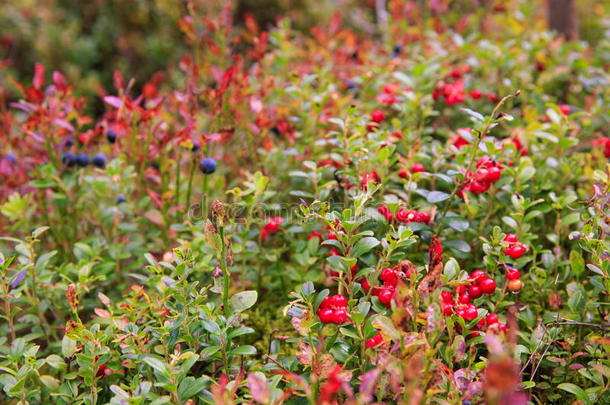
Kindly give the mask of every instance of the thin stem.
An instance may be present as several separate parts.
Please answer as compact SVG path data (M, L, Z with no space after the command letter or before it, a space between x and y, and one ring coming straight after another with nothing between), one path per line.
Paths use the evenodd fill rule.
M227 318L230 316L229 301L229 291L230 273L227 266L226 253L226 249L224 233L224 226L220 225L218 229L221 242L221 252L220 265L223 272L223 308L225 315Z
M196 161L195 155L194 154L191 160L191 166L189 174L189 177L187 185L187 189L186 200L185 204L187 211L188 211L191 200L192 184L196 167L197 166Z

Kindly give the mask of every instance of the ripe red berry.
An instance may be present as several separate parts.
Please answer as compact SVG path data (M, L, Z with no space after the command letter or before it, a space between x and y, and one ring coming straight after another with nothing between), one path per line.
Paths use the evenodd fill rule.
M334 249L330 249L328 253L328 256L340 256L340 252L336 249L332 248Z
M318 318L319 316L321 322L325 323L329 323L333 322L334 318L334 312L332 309L328 308L322 308L318 310Z
M495 314L491 313L487 315L485 319L487 325L490 325L498 323L498 316Z
M403 178L407 178L408 176L408 172L406 168L400 168L398 172L399 177Z
M569 115L571 111L570 106L566 104L563 104L558 106L559 109L562 114L567 116L568 115Z
M348 322L349 318L347 311L345 308L338 308L340 309L335 309L333 313L333 323L337 324L338 325Z
M452 315L454 307L452 304L448 303L444 303L442 306L442 311L444 315L448 316Z
M476 319L478 315L476 308L470 307L469 307L465 309L462 317L466 320L468 320L468 321Z
M384 119L384 112L378 109L376 110L374 110L371 114L371 120L374 122L379 123L383 121Z
M322 239L322 235L318 232L311 232L308 236L308 240L310 240L316 238L321 242L323 238Z
M520 274L519 270L515 269L511 269L506 271L506 278L509 280L515 280L519 279L521 274Z
M507 330L507 326L503 323L498 323L498 328L500 332L504 332L504 334Z
M401 208L396 212L395 216L397 220L403 222L407 222L408 220L409 211L405 208Z
M481 289L478 285L472 285L468 287L468 292L471 298L474 299L481 297L483 293Z
M391 302L394 294L394 290L389 288L384 288L379 292L378 296L380 303L381 303L387 307L390 307Z
M512 243L518 242L518 239L516 235L512 234L508 233L510 234L506 234L506 235L503 240L503 241L507 242Z
M469 279L474 280L478 283L478 282L484 278L488 277L487 276L485 272L481 270L475 270L469 275Z
M516 279L508 282L508 286L509 290L513 292L517 292L521 290L523 286L523 282L521 280L517 279Z
M425 171L425 167L420 163L416 163L412 165L411 170L412 173L416 173L423 172Z
M443 291L442 291L440 296L442 301L445 303L453 303L453 296L451 293L451 292L445 290Z
M398 273L395 269L389 268L385 268L381 271L380 275L380 279L384 282L384 285L389 286L395 287L397 285L398 281Z
M337 294L330 297L330 304L331 306L342 307L347 307L347 298L341 294Z
M469 293L467 292L458 296L458 303L461 304L470 304L471 302L471 297Z
M459 285L454 287L455 292L459 295L464 294L467 290L468 287L465 285Z
M379 332L372 337L370 339L366 340L365 345L367 348L372 348L382 343L383 341L383 337Z
M391 221L393 216L389 208L385 205L382 205L378 207L378 212L385 217L385 219L389 222Z
M367 279L366 278L362 280L361 285L365 292L369 292L369 291L371 288L369 283Z
M481 290L484 294L493 294L496 288L496 283L494 279L490 278L485 278L479 281L479 286Z
M522 244L517 242L517 243L507 247L505 251L506 255L514 259L517 259L521 257L525 254L527 250L525 246L525 245Z
M491 183L474 181L469 185L468 190L469 191L474 194L481 194L488 190L490 188L490 184Z

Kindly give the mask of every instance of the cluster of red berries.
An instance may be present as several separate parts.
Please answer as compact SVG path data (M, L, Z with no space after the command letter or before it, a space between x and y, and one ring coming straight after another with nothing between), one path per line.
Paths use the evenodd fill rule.
M349 321L349 316L347 310L347 298L339 293L334 295L325 297L318 309L317 314L322 323L333 323L339 325Z
M264 226L261 232L261 235L262 239L266 239L273 234L278 232L280 229L280 225L284 222L284 218L280 216L276 216L276 217L271 218Z
M505 254L515 260L523 256L528 250L528 246L518 241L517 235L512 234L508 234L504 237L503 241L508 243L504 250Z
M494 279L488 276L481 270L476 270L469 275L471 285L461 285L454 288L458 296L457 301L457 307L454 301L452 293L444 290L441 294L441 298L443 302L443 306L442 310L445 315L451 315L454 311L464 319L469 320L476 318L476 307L474 308L475 312L469 311L472 300L479 298L484 294L493 294L496 289L496 283ZM470 317L474 314L474 317Z
M410 278L414 270L409 267L404 269L399 266L392 268L384 268L380 273L379 278L382 282L382 286L377 286L371 287L367 279L364 279L361 284L364 290L367 292L371 291L371 296L377 296L381 304L389 308L392 300L394 296L396 287L399 279Z
M388 83L382 87L382 92L378 94L377 99L380 103L386 105L390 105L394 104L398 101L397 94L400 90L399 86L394 83Z
M411 166L410 173L413 174L423 172L426 170L424 166L420 163L416 163ZM408 178L409 176L409 171L405 168L401 168L398 173L399 177L404 178Z
M520 291L523 287L523 283L520 279L521 274L519 270L511 266L507 265L507 269L505 275L508 281L508 289L512 292L516 293Z
M394 218L398 221L405 223L415 222L422 223L430 223L431 217L429 213L419 211L415 210L408 210L405 208L400 208L394 215L386 205L382 205L378 207L378 212L385 217L388 222L391 222Z
M464 102L466 94L465 92L463 80L457 80L452 83L441 83L437 88L432 94L434 100L438 100L440 97L444 97L445 104L451 105Z
M459 193L460 197L463 197L463 192L469 192L475 194L479 194L483 193L489 189L491 185L498 181L501 177L502 167L501 163L495 161L489 157L481 157L477 163L475 173L466 173L466 179Z
M469 137L472 131L470 128L458 128L455 134L450 137L449 140L450 144L454 145L458 150L465 146L470 145L470 143L467 138Z
M375 183L380 181L380 178L377 172L373 170L373 171L363 173L361 176L361 180L360 185L361 189L365 190L368 188L368 184L371 183Z

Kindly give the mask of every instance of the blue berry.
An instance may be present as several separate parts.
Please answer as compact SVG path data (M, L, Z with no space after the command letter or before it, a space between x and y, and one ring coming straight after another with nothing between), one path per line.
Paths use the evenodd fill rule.
M200 143L198 141L194 141L192 142L193 144L191 150L193 152L197 152L200 148Z
M75 158L76 164L81 167L86 167L90 162L90 160L87 154L83 153L79 153L81 154L77 154Z
M112 143L113 144L115 143L117 138L117 134L113 131L112 130L108 130L107 134L106 134L108 142Z
M10 153L5 156L5 157L8 161L14 164L17 161L15 155L11 153Z
M121 204L126 202L126 198L122 195L119 195L116 200L116 205Z
M96 154L92 159L91 161L93 165L100 168L104 168L106 164L106 159L104 155L102 154Z
M199 166L201 170L204 174L211 174L215 172L217 168L217 164L215 160L211 158L203 158L200 162Z
M66 138L66 139L64 144L66 148L69 148L73 146L74 142L72 138L70 137Z
M61 160L63 164L69 167L73 167L76 163L76 157L73 153L69 152L67 152L63 154Z

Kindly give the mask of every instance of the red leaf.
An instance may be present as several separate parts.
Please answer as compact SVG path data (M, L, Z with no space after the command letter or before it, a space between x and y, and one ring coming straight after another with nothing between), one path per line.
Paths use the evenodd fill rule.
M35 71L33 81L33 85L36 89L40 89L44 83L44 77L45 69L43 65L39 63L35 63Z
M106 103L118 109L119 108L123 105L123 100L115 96L105 96L103 99Z

